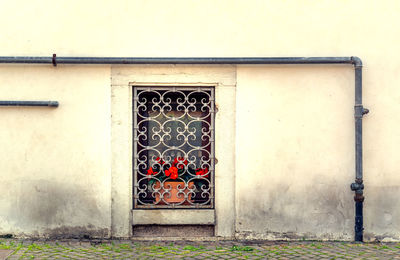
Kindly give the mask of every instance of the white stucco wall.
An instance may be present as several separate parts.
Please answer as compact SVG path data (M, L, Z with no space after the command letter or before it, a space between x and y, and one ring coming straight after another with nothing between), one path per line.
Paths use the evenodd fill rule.
M3 107L0 111L2 123L0 127L1 145L0 156L1 160L0 233L9 233L21 236L42 236L55 237L67 234L74 236L108 236L110 227L110 134L111 125L110 116L110 67L76 67L72 66L52 68L45 66L13 66L1 65L0 70L0 95L2 100L58 100L61 106L57 108L11 107Z
M353 178L352 170L354 166L354 134L353 125L354 75L352 66L301 66L281 66L259 67L241 66L238 70L237 115L237 169L236 173L237 189L237 230L240 236L279 239L293 238L298 239L309 237L313 238L352 239L353 215L353 200L349 185Z
M9 1L0 1L0 55L59 56L152 56L156 57L245 56L360 56L363 61L363 104L372 111L364 118L365 234L366 239L400 240L400 181L398 157L400 116L398 81L400 53L396 52L400 42L399 2L395 0L313 1L204 0L144 1ZM235 113L236 127L236 160L221 162L234 164L235 192L235 231L239 237L353 239L353 199L348 185L354 180L353 70L351 66L238 66L236 73L236 109ZM60 108L1 108L0 140L2 147L0 154L0 233L35 235L82 234L109 236L112 229L121 234L129 232L130 223L112 214L111 194L125 198L124 194L115 193L119 179L111 177L119 150L112 148L112 111L111 66L86 66L0 65L0 99L59 100ZM119 205L129 205L129 197ZM234 100L231 95L221 99ZM126 128L123 136L130 138Z

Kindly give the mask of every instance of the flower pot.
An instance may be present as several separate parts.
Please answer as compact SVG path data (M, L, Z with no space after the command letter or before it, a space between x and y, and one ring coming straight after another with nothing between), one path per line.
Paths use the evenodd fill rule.
M185 187L185 183L182 181L166 181L160 190L160 182L157 182L154 187L155 189L155 199L154 204L161 205L168 205L165 203L171 204L182 203L182 205L187 205L191 204L188 201L192 202L192 193L189 192L195 188L193 181L189 182L187 187L182 192L178 194L180 188L181 191ZM186 201L184 202L186 194L188 196ZM160 199L162 195L163 200Z

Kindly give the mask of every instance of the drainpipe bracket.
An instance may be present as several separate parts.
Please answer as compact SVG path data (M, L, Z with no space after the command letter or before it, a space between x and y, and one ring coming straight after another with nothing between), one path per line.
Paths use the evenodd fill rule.
M364 115L369 113L369 109L364 108L362 104L356 104L354 107L354 117L357 118L362 118L363 116Z
M52 59L52 63L55 68L57 66L57 62L56 57L57 59L56 54L53 54Z
M359 183L355 182L356 183L352 183L350 186L351 190L357 192L355 193L360 192L361 192L361 194L364 188L364 184L363 183Z
M364 185L360 179L356 179L355 183L352 183L350 186L351 190L356 192L354 198L355 202L363 202L364 200L363 192L364 188Z

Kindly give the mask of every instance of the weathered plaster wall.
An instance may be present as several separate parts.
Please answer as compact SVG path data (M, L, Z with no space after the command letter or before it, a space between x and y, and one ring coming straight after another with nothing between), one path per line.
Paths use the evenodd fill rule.
M1 124L0 125L1 146L0 153L1 162L0 201L0 234L12 234L22 236L44 236L48 237L67 236L108 236L110 225L110 121L110 67L76 67L72 66L52 68L47 66L12 66L2 65L0 69L0 96L2 100L58 100L60 104L59 108L5 107L0 109Z
M400 43L400 4L397 0L375 1L371 0L305 1L212 0L194 1L181 0L159 1L151 0L123 1L17 1L0 1L0 55L50 55L55 52L60 56L358 56L364 61L364 104L372 111L364 120L365 234L368 239L400 239L400 180L397 150L400 144L400 96L397 85L400 68L400 55L396 50ZM308 237L352 239L353 209L352 195L348 188L354 177L354 167L352 102L353 88L351 67L253 67L239 67L237 74L237 131L236 229L242 236L247 234L269 238L282 237L288 232L293 237ZM0 94L3 99L57 98L61 103L60 109L1 108L1 158L0 232L32 233L63 226L87 227L91 223L97 231L110 227L110 142L110 69L102 66L17 66L3 65L0 76ZM39 204L54 217L38 218L31 206ZM48 210L57 197L63 206L52 213ZM256 204L253 187L259 187Z
M353 200L349 185L354 177L352 171L354 164L354 138L352 109L354 96L354 83L353 68L349 66L302 66L279 66L261 67L241 66L238 70L237 113L237 153L236 189L237 213L236 226L240 237L278 239L324 238L329 239L352 239L353 215Z

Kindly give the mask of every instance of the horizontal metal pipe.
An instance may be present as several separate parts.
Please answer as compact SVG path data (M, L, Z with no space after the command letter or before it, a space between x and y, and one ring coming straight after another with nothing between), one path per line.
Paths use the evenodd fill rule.
M4 57L0 57L0 63L19 63L38 64L52 64L52 57L42 57L22 56L2 56Z
M57 64L356 64L359 59L356 57L201 57L189 57L185 58L173 57L156 58L152 57L56 57L55 55L52 57L12 56L6 56L0 57L0 63L13 63L48 64L56 65Z
M54 107L58 107L59 105L58 101L0 101L0 106L41 106Z

